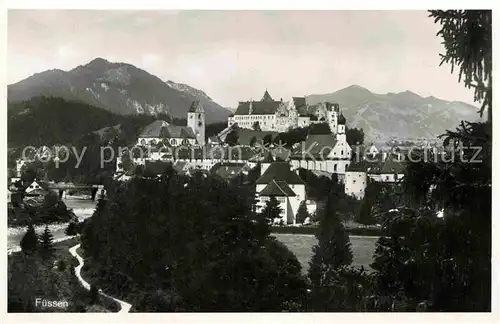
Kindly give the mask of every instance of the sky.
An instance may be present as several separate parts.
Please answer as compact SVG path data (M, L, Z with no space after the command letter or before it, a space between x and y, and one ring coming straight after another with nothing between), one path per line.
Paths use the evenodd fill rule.
M36 73L51 69L69 70L99 57L112 61L132 64L162 79L186 84L204 91L216 102L226 107L236 108L238 101L259 100L266 89L275 99L314 94L330 93L354 84L362 86L376 93L399 92L409 90L425 97L432 95L441 99L473 103L473 91L458 83L458 74L450 74L450 66L440 66L439 53L444 53L444 48L436 34L439 28L425 11L185 11L165 10L161 11L85 10L9 10L7 26L7 76L9 85Z

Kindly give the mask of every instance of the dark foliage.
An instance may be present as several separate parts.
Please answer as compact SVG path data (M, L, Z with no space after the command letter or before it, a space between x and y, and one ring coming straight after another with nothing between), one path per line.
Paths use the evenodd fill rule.
M237 187L210 176L195 175L192 179L174 173L161 175L161 180L135 178L124 184L114 183L108 190L108 199L99 201L94 215L85 225L82 236L82 246L92 263L92 269L98 270L96 283L112 294L141 300L144 308L147 300L155 300L153 310L197 311L231 310L236 311L281 311L287 301L301 303L306 283L300 272L300 265L293 254L284 252L282 247L278 248L269 235L270 227L261 215L254 215L252 205L254 195L246 190L246 186Z
M346 127L346 135L347 141L350 146L355 145L359 145L364 143L364 136L365 136L364 132L362 128L352 128Z
M300 224L304 223L305 219L310 216L307 210L306 202L304 201L302 201L299 206L296 217L296 222Z
M53 236L50 231L48 227L49 226L46 226L44 231L40 237L40 246L39 251L44 258L46 260L50 259L53 255L54 251L53 240Z
M34 225L30 224L27 229L27 231L20 243L21 248L24 254L31 254L35 252L37 250L38 246L38 237L35 230Z
M237 129L233 129L226 137L225 142L227 144L230 146L234 146L238 144L239 134L238 136L238 131Z

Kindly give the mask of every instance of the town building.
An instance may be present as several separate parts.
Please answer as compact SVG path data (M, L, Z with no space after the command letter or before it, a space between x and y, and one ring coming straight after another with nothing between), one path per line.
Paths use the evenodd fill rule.
M256 193L258 201L256 206L257 212L261 212L270 198L274 197L278 200L281 211L281 219L278 221L284 224L297 224L297 214L300 203L307 200L305 184L303 180L299 177L298 173L291 170L288 162L279 162L273 161L269 154L267 158L261 162L261 176L256 182ZM308 209L315 210L311 205Z
M359 199L363 199L365 194L366 188L370 181L389 183L396 183L404 178L405 172L405 165L400 154L386 153L382 153L370 158L362 158L358 160L354 160L348 167L345 173L344 185L345 189L345 193Z

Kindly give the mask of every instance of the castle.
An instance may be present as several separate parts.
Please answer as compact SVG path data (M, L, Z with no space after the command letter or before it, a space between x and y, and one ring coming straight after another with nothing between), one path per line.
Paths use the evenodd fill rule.
M345 119L340 110L340 105L326 102L315 105L307 105L305 97L293 97L288 101L281 100L277 101L272 98L267 90L260 101L251 101L239 102L238 106L233 116L228 118L228 128L235 124L242 128L253 129L257 128L263 131L268 131L285 132L291 129L299 127L305 127L313 123L328 123L333 134L337 133L338 122L343 120L345 125Z

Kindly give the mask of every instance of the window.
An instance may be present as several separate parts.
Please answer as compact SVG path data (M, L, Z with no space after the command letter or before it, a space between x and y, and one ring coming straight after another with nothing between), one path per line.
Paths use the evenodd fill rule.
M357 183L356 182L356 180L353 180L353 184Z
M202 115L200 114L198 114L198 118L201 119L202 117Z
M338 165L334 164L334 171L337 171L337 166Z
M175 139L171 139L170 141L171 145L176 145L177 143Z

